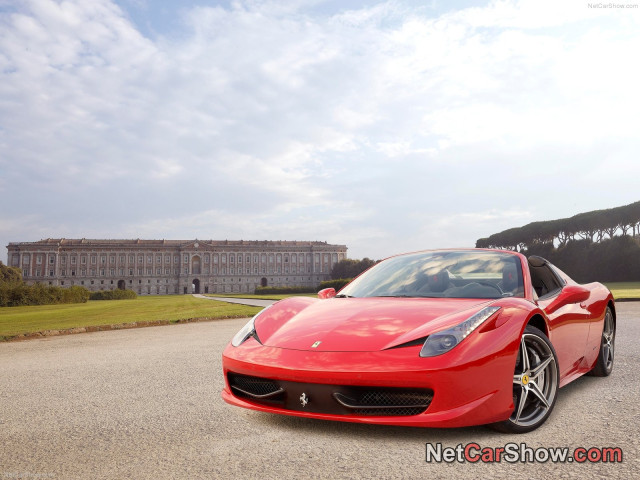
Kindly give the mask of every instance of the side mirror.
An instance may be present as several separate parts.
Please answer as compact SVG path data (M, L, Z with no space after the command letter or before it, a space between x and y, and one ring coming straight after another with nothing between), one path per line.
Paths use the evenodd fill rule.
M563 306L571 304L581 303L589 299L590 295L590 291L584 287L577 285L570 285L564 287L556 299L547 307L546 312L551 313L557 310Z
M336 293L335 289L333 288L326 288L318 292L318 298L321 299L329 299L335 297Z

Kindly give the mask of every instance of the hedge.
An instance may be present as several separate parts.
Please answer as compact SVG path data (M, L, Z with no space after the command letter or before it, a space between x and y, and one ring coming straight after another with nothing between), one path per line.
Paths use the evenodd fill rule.
M132 290L128 290L117 289L113 290L106 290L90 293L90 300L112 300L133 299L137 298L137 294Z
M69 288L65 288L56 286L47 286L40 284L31 285L21 284L16 285L4 284L0 286L0 307L5 307L35 305L63 304L74 303L85 303L89 300L90 293L86 288L78 286L73 286Z

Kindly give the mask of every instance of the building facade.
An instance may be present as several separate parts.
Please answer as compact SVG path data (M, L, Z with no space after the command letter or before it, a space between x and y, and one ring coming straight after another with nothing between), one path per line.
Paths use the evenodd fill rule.
M154 295L204 293L253 293L258 286L317 286L321 281L328 280L334 264L347 257L347 246L317 242L287 241L142 240L47 239L34 242L10 242L8 246L8 265L20 268L27 284L39 283L67 287L74 285L84 286L91 291L129 289L140 295Z

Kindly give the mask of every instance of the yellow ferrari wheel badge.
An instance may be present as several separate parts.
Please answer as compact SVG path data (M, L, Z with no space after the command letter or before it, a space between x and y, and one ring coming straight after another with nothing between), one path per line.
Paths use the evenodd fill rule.
M529 383L529 379L530 380L528 375L523 375L521 380L523 385L527 385Z

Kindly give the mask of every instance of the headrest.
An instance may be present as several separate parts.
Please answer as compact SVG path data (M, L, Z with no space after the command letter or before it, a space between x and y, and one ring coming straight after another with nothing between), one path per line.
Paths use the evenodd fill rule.
M507 264L504 268L502 274L503 278L502 281L502 289L507 292L513 291L518 285L518 280L517 269L514 264Z
M436 292L442 292L448 288L449 284L449 275L447 270L442 270L435 273L430 273L428 276L428 284L431 291Z

